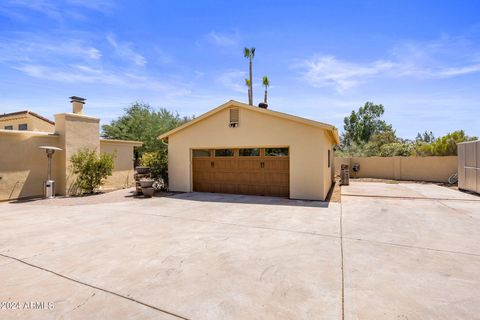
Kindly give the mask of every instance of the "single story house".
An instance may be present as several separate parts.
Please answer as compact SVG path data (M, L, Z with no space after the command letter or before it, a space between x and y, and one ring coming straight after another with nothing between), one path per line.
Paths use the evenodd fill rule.
M41 196L43 192L43 183L47 177L47 157L44 149L38 147L43 146L51 146L63 149L53 154L52 177L56 184L55 188L57 194L64 195L72 193L75 180L70 168L70 158L77 150L84 148L95 150L99 153L115 153L113 174L106 181L103 190L110 190L134 186L134 170L133 165L134 147L141 146L142 142L105 139L100 138L100 119L82 114L85 99L71 96L72 112L56 114L54 122L31 111L22 111L0 115L0 188L0 201L36 196Z
M292 199L325 200L331 187L333 179L333 147L340 142L337 129L331 125L267 109L253 106L231 100L179 127L159 136L168 146L169 189L173 191L190 192L194 191L288 197Z

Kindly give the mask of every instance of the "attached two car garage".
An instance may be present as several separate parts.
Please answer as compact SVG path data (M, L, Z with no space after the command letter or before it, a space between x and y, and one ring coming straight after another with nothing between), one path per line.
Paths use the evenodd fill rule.
M338 143L338 134L336 128L330 125L266 109L256 107L234 101L230 101L159 137L168 145L169 189L173 191L193 192L192 191L287 197L297 199L324 200L331 186L333 175L333 146Z

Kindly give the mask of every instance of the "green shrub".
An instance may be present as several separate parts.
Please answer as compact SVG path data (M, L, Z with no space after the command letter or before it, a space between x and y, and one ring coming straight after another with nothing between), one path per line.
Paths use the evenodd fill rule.
M74 185L75 191L78 191L89 194L94 193L100 186L104 184L107 177L112 175L112 172L114 168L114 162L115 154L102 153L99 157L95 150L81 149L71 156L70 160L72 171L76 176L76 179Z
M168 156L160 151L156 152L147 152L143 154L140 160L141 166L150 167L151 173L151 177L155 180L159 181L161 185L166 186L168 183Z

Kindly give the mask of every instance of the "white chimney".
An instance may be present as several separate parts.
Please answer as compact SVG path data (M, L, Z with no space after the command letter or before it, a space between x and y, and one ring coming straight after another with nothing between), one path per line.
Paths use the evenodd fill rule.
M70 98L71 100L73 112L75 114L83 114L83 106L85 103L86 98L83 98L75 96L71 96Z

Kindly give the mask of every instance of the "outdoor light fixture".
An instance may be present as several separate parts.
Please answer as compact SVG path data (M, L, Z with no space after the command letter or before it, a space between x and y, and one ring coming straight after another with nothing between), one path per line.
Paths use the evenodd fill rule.
M42 146L38 147L41 149L45 149L46 151L47 156L48 160L47 179L44 183L44 197L47 198L54 198L55 194L55 183L56 182L51 179L51 163L53 155L55 151L62 151L62 149L56 147L50 146Z

